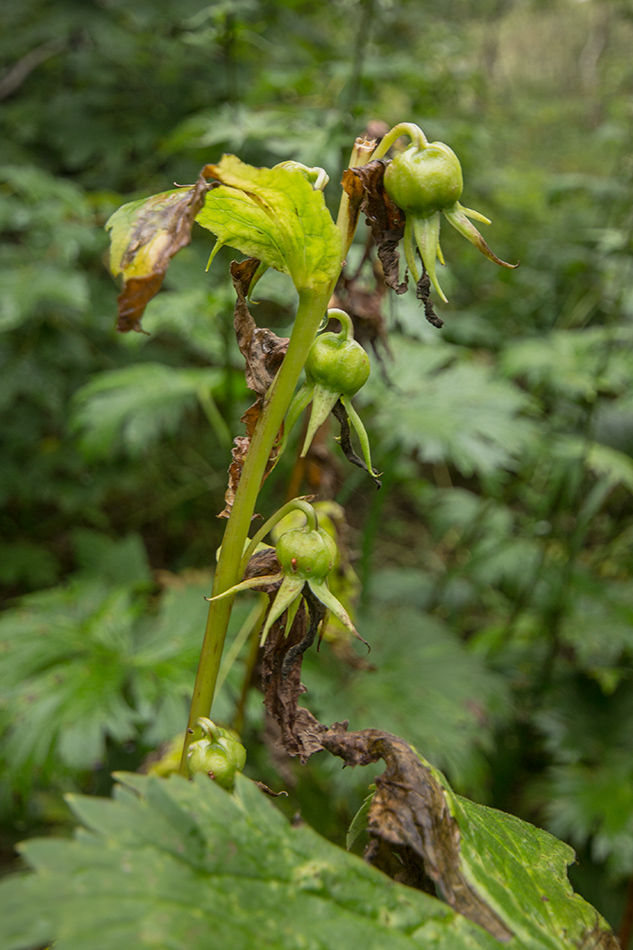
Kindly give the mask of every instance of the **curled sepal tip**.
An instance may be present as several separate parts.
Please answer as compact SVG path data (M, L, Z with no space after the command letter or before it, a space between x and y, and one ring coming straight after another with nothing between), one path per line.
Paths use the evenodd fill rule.
M327 585L326 581L313 579L308 582L308 586L314 595L353 635L367 646L369 652L371 648L365 639L359 634L348 613L340 602L332 593Z
M445 216L451 225L491 261L501 266L512 269L518 266L504 261L497 257L487 244L483 237L478 230L468 218L490 223L488 219L481 215L456 203L455 207L444 211Z

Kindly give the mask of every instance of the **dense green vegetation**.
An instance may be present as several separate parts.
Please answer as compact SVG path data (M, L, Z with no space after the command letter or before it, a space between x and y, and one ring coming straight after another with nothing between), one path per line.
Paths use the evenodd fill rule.
M457 791L533 822L571 843L580 857L570 875L577 890L600 909L628 944L633 918L633 553L633 401L631 46L633 22L629 4L612 0L577 2L342 0L316 8L299 0L281 2L37 2L6 3L0 15L0 180L0 399L4 445L0 467L0 577L6 596L0 702L3 842L9 859L12 842L70 822L61 796L65 791L107 792L113 768L136 768L148 752L183 728L202 633L223 504L231 442L249 400L232 326L234 297L223 251L203 275L212 240L205 231L176 258L143 323L150 335L115 335L116 289L104 266L106 218L124 201L193 181L202 165L229 151L258 166L291 158L325 167L332 180L331 201L354 138L372 121L414 120L461 155L468 203L493 218L490 242L502 259L522 261L517 271L498 271L454 234L445 233L443 330L428 326L413 295L379 297L370 272L346 290L367 306L364 345L374 344L372 377L357 398L385 484L379 493L346 464L330 438L302 469L287 454L261 503L275 509L290 494L314 491L345 506L353 568L360 578L358 625L373 647L368 664L353 662L342 646L307 654L303 673L311 709L324 723L348 717L354 729L374 726L401 735L447 775ZM250 651L239 630L252 605L239 602L215 718L238 724L249 753L246 774L291 793L279 806L339 844L371 780L318 757L305 769L275 750L257 690L243 691ZM286 284L267 275L256 311L258 321L285 334L296 303ZM362 257L363 224L349 256L349 275Z

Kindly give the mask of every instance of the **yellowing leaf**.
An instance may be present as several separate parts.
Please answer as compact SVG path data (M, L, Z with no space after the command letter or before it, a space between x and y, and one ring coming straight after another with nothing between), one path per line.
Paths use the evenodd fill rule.
M312 186L303 169L284 166L257 168L243 163L235 156L225 154L219 164L205 166L202 176L215 178L222 183L207 194L204 207L195 220L217 236L216 252L222 245L229 245L279 271L290 275L297 289L306 289L327 283L336 278L340 267L342 254L339 234L326 207L322 192Z
M179 250L190 242L193 222L204 201L209 186L201 177L194 186L170 191L124 205L111 216L106 225L111 234L110 268L114 276L123 275L124 287L118 298L119 316L117 327L121 332L138 329L146 305L159 290L171 259Z

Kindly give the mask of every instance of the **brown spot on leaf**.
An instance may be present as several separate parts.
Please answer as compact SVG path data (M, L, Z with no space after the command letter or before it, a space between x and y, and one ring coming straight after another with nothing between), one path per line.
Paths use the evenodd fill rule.
M154 274L147 277L131 278L125 282L122 292L117 296L118 312L118 318L116 329L120 332L127 332L131 330L144 333L140 324L147 303L156 295L162 284L164 277L164 273Z
M369 808L368 829L373 838L396 848L396 854L404 856L409 875L416 863L421 864L424 874L433 881L444 900L457 911L480 925L501 942L510 940L514 934L469 884L461 869L459 828L449 809L442 786L431 770L404 740L385 732L369 729L353 733L335 726L320 736L324 749L344 759L347 766L363 765L383 759L386 765L386 771L376 779L376 792ZM373 849L378 854L385 848Z
M584 933L579 944L579 950L621 950L621 947L626 945L621 943L611 931L604 928L604 922L597 917L594 927Z
M135 217L126 248L117 264L124 277L123 289L118 298L118 317L117 328L120 332L141 331L140 323L146 306L159 290L172 257L181 249L190 243L194 219L203 206L205 197L211 187L201 176L195 185L164 196L155 196L156 200L149 199ZM132 269L140 256L147 254L147 259L143 264L144 273L126 277L126 271Z
M459 827L451 813L441 784L431 770L405 741L389 733L376 729L348 732L348 722L335 723L329 728L320 723L307 709L297 706L298 696L306 690L300 682L300 661L286 678L282 677L283 657L288 648L284 643L286 638L277 634L268 648L268 655L265 659L265 705L280 726L282 743L287 752L304 762L315 752L325 750L341 758L347 766L367 765L384 759L386 771L376 779L376 790L368 812L368 830L373 840L365 854L368 860L403 883L429 892L432 882L442 897L452 908L478 924L500 941L509 941L514 934L469 884L461 868ZM302 631L292 629L289 637L297 643ZM616 950L606 944L603 950ZM305 626L305 614L301 623Z

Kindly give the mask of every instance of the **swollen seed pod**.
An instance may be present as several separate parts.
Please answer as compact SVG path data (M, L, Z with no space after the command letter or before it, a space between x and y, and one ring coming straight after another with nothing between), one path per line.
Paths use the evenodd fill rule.
M228 730L217 726L209 720L202 718L197 721L205 734L201 739L191 743L187 752L187 767L190 776L200 773L206 774L224 788L231 791L234 785L236 772L241 771L246 761L246 751L235 735Z
M362 346L353 339L343 337L339 334L328 332L317 337L308 354L305 365L306 378L310 384L319 385L337 395L354 396L367 381L370 374L370 360Z
M411 146L394 158L385 170L384 186L389 196L402 210L417 216L424 216L453 207L461 196L463 189L463 180L461 166L456 155L450 147L440 142L433 142L422 148Z
M302 528L288 530L279 538L276 547L277 558L287 576L305 580L321 580L329 574L335 562L337 555L336 544L327 532L321 528L314 530Z

